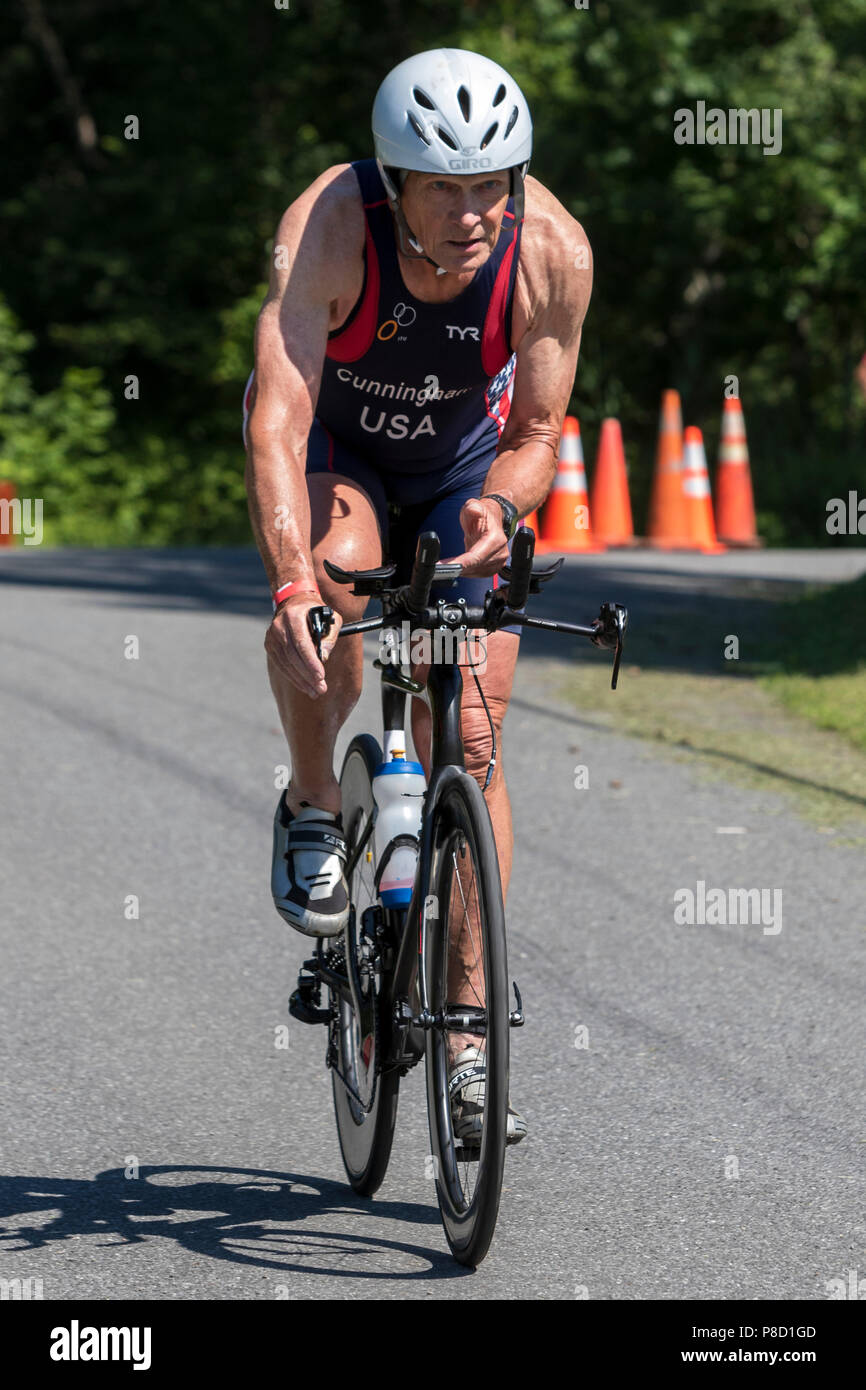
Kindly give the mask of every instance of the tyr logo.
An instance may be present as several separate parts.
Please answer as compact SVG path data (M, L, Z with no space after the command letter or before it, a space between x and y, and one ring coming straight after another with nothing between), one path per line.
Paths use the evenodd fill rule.
M467 334L477 342L479 339L479 330L476 326L471 326L464 328L452 325L446 325L449 339L453 339L455 334L459 334L460 340L463 341Z

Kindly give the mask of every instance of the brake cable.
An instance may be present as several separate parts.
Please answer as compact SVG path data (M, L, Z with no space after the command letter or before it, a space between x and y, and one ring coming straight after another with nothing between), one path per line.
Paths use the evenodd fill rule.
M482 792L486 793L494 772L497 756L497 748L495 728L486 699L475 669L480 663L468 661L470 668L481 698L484 709L487 715L491 733L492 751ZM467 660L468 658L468 642L467 644Z

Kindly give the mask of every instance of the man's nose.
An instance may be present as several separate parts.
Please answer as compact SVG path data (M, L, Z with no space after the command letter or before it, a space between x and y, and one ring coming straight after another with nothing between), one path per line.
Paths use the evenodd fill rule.
M455 221L470 230L477 226L480 221L480 212L473 202L471 197L467 195L452 208L452 216Z

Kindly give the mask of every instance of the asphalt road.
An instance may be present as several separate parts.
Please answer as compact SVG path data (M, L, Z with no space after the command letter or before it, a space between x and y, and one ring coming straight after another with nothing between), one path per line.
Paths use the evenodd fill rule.
M551 696L551 680L571 643L526 633L503 741L517 842L507 913L511 970L523 993L528 1026L513 1036L512 1098L532 1126L528 1140L509 1155L499 1225L488 1259L474 1275L451 1262L425 1167L428 1143L421 1071L404 1081L390 1173L375 1201L357 1200L343 1179L324 1063L324 1032L288 1020L285 1005L306 946L275 915L268 892L275 767L287 759L265 674L262 640L269 613L258 559L252 552L0 553L0 911L3 939L0 1182L0 1278L42 1278L45 1299L503 1298L826 1299L828 1281L866 1272L863 1092L866 870L861 853L835 845L773 795L703 780L695 766L662 760L650 745L614 736ZM692 558L634 554L569 561L538 610L588 621L602 598L624 599L640 613L674 614L684 599L726 604L730 585L752 575L783 584L862 571L866 552ZM695 884L782 890L782 927L677 924L673 894ZM377 686L369 669L364 695L338 746L378 719ZM590 787L575 789L575 764L588 766ZM276 1029L289 1022L288 1048L275 1047ZM139 659L124 658L128 637L138 637ZM607 657L597 653L599 682L608 683Z

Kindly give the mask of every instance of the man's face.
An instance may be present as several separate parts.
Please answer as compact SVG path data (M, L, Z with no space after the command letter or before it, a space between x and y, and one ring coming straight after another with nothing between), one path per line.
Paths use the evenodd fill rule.
M510 172L506 170L469 175L431 174L409 171L401 196L401 204L409 227L428 255L440 266L453 273L475 271L484 264L495 247L510 191Z

